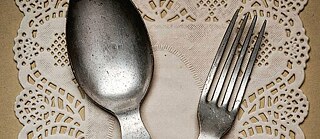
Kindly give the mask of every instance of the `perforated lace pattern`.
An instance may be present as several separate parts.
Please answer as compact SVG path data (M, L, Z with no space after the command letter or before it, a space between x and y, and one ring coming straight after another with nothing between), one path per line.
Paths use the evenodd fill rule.
M264 40L256 62L256 65L237 119L228 137L233 138L304 138L304 134L299 126L304 120L308 113L309 104L306 97L299 88L304 81L304 71L308 58L309 44L302 22L298 14L303 9L308 0L147 0L133 0L146 23L151 39L154 51L166 51L178 57L191 72L195 83L201 91L215 53L229 20L236 9L241 8L240 17L249 11L251 16L255 14L259 15L258 27L265 18L268 22ZM65 36L66 11L68 6L68 0L16 0L16 4L25 15L21 22L14 45L15 60L19 71L19 80L23 88L22 92L16 97L15 112L18 119L24 126L19 134L19 138L96 138L91 133L92 128L104 128L105 137L112 138L114 133L114 118L95 107L78 89L78 85L74 79L68 58ZM93 115L106 114L97 119ZM98 120L104 120L104 124L99 123Z

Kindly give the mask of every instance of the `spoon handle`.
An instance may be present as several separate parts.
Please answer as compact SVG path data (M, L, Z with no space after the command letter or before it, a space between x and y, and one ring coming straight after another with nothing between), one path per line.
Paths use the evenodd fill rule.
M121 133L122 139L151 139L151 138L143 123L141 119L139 108L138 108L129 112L125 112L127 113L117 115L118 121L119 119L121 129Z

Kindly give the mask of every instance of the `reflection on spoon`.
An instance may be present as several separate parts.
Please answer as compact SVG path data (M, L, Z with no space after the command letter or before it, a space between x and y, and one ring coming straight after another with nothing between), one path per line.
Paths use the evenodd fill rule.
M146 93L152 77L153 69L153 58L150 41L144 24L138 12L130 0L73 0L70 1L67 19L67 38L69 58L76 78L80 86L87 94L91 98L100 106L107 110L117 117L120 123L121 127L122 138L150 138L150 137L141 120L140 115L140 105Z

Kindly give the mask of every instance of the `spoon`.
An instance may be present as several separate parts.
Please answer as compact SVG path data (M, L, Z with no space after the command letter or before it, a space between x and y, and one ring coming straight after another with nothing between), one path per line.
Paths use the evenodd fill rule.
M66 36L69 56L75 77L80 86L93 101L105 110L116 116L120 123L121 129L121 135L123 139L146 139L151 137L144 126L140 116L140 106L147 91L152 77L153 69L153 57L149 37L145 26L136 8L130 0L70 0L67 18L67 31Z

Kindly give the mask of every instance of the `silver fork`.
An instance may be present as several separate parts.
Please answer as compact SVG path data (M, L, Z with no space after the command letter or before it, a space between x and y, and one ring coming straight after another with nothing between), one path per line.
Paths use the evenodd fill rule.
M212 65L203 89L201 95L199 102L198 109L198 118L200 129L199 139L213 139L220 138L229 131L232 126L234 121L245 92L257 55L259 48L261 44L266 26L266 19L264 22L259 33L258 37L246 66L245 72L240 77L240 70L245 58L246 53L249 46L251 37L257 21L257 16L254 17L248 31L239 55L236 61L234 68L230 68L233 62L232 62L247 21L249 16L249 13L246 14L243 21L230 49L228 49L230 53L225 53L232 31L237 19L240 10L237 10L234 15L228 27L220 45L217 52ZM220 70L219 75L217 73L220 64L225 54L228 54L222 69ZM219 76L216 84L213 84L213 80L216 78L215 76ZM209 95L209 92L213 92L212 96ZM236 86L237 81L240 85ZM234 96L232 100L231 102L231 96ZM226 76L231 73L231 76Z

